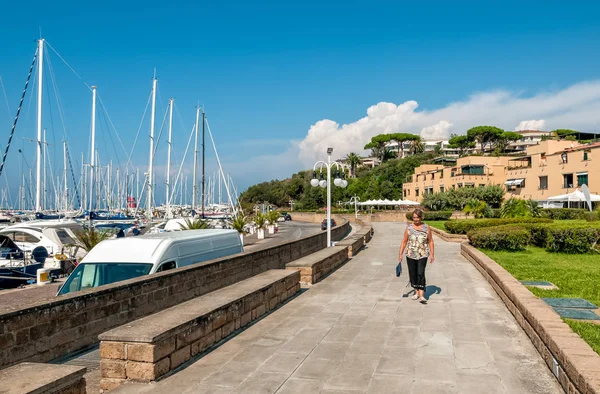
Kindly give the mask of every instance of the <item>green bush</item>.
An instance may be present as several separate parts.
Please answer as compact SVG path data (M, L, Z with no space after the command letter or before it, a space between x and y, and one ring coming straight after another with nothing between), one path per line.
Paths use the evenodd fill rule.
M526 248L530 241L531 237L530 233L526 229L515 226L499 226L497 227L480 228L469 231L468 237L472 245L478 248L495 250L518 251L526 249Z
M454 220L446 222L444 225L447 231L453 234L467 234L470 230L478 228L492 227L513 224L546 223L552 223L552 220L547 218L506 218L504 219L484 219L462 220Z
M491 210L487 212L489 216L486 216L486 218L501 218L501 210L499 209L489 209Z
M555 220L581 220L585 219L585 216L588 211L584 209L562 208L549 208L541 210L541 216Z
M436 221L449 220L453 213L453 211L427 211L425 212L424 213L424 219L422 220L431 221ZM411 210L410 212L406 213L406 216L407 220L412 221L412 217L413 213Z
M600 216L598 212L586 212L585 216L585 220L589 222L594 222L599 220L600 218Z
M595 227L582 227L563 226L559 227L551 227L547 230L548 232L546 250L554 252L559 252L571 254L577 254L588 253L597 250L597 243L600 238L600 229Z

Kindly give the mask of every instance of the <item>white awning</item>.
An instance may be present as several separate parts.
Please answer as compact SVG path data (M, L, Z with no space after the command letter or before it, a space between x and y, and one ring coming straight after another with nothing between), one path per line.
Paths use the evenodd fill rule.
M505 182L505 185L509 186L513 185L514 181L515 180L509 180Z
M523 183L524 179L517 179L513 181L513 185L521 185Z

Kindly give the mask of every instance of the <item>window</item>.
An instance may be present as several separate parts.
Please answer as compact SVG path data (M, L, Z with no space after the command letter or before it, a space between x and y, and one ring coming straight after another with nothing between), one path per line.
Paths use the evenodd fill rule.
M584 149L583 155L583 159L584 161L588 161L589 159L589 151L585 150Z
M419 189L415 189L415 194L418 198L419 194Z
M36 243L40 242L40 239L33 235L23 232L17 231L15 232L10 234L10 238L15 242Z
M562 155L561 153L561 160L563 164L569 163L568 162L568 157L567 153L563 153Z
M474 166L476 165L465 165L467 166L462 166L461 170L463 175L484 175L484 166L480 165Z
M480 189L481 188L483 188L487 185L483 184L479 184Z
M463 184L461 183L459 183L457 184L458 188L462 188Z
M573 186L573 174L563 174L563 188L572 188Z
M164 263L158 268L159 269L155 272L161 272L173 269L177 268L176 267L176 263L175 261L172 261Z
M583 186L584 184L589 186L588 181L588 173L577 173L577 183L579 187Z
M404 197L407 197L407 190L404 190Z
M440 192L443 193L445 191L444 186L440 186Z
M444 178L444 174L443 169L440 173L440 179L443 179Z
M60 241L63 245L72 245L76 244L76 241L68 234L66 230L62 229L61 230L57 230L56 233Z
M82 290L87 288L91 288L126 280L149 274L152 268L152 264L128 263L85 263L79 265L68 278L65 283L60 289L59 294L65 294Z
M540 176L539 179L539 189L542 190L547 190L548 188L548 176Z
M432 173L431 176L431 180L434 180L435 178L435 173Z

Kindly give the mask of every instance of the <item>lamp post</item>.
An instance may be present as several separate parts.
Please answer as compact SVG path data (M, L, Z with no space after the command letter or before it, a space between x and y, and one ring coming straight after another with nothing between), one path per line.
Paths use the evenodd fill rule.
M340 164L336 162L331 162L331 155L333 151L333 148L328 148L327 153L328 157L327 162L319 161L313 166L313 178L310 183L314 187L319 186L323 188L327 187L327 247L331 247L331 181L331 167L336 164L336 172L334 182L336 186L344 188L349 184L345 179L345 172L342 170L340 178ZM316 178L316 170L318 166L327 168L327 179L323 179L321 170L319 179Z
M356 195L355 195L350 199L350 203L354 203L355 207L355 217L358 218L358 211L357 207L359 200L360 202L360 197L359 197Z

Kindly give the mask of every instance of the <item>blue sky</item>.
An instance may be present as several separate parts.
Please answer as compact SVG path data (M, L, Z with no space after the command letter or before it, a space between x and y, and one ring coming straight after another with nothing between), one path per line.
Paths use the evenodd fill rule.
M414 99L419 105L412 113L438 113L433 125L457 103L472 103L473 95L509 92L509 102L561 93L577 84L593 82L598 78L600 26L597 16L600 4L591 1L565 2L505 1L493 6L474 1L386 2L188 2L46 2L11 3L4 5L0 34L0 48L3 54L0 69L11 112L0 95L0 145L4 148L41 27L43 36L83 78L79 81L52 52L51 61L65 115L66 132L75 162L80 163L81 151L87 153L91 98L82 81L98 85L100 94L127 150L131 149L150 91L153 68L158 70L160 98L156 119L159 126L169 97L174 97L182 119L175 117L175 168L179 165L198 102L205 106L226 171L230 171L240 190L259 181L285 177L311 164L306 149L318 149L308 132L319 121L328 118L340 126L315 131L315 135L337 134L366 115L368 108L382 102L400 104ZM24 148L29 165L34 164L34 148L22 138L35 138L35 103L29 103L32 93L26 101L14 144ZM105 125L99 128L98 146L102 160L124 161L124 153ZM60 143L63 132L52 92L44 123L51 138ZM572 118L556 118L557 108L552 114L532 108L512 123L544 117L547 128ZM135 166L146 166L148 123L146 118L133 159ZM471 119L463 114L448 114L452 132L463 133ZM7 170L11 186L20 173L17 149L10 152ZM426 124L407 122L403 128L418 134ZM596 85L584 105L597 104ZM160 144L158 166L164 166L165 144ZM54 165L61 167L62 153L53 154ZM374 126L359 136L367 138L379 130ZM593 120L588 119L578 127L592 127ZM569 107L583 106L577 99ZM556 96L568 101L573 95ZM512 129L516 124L499 124ZM337 150L345 154L350 147Z

